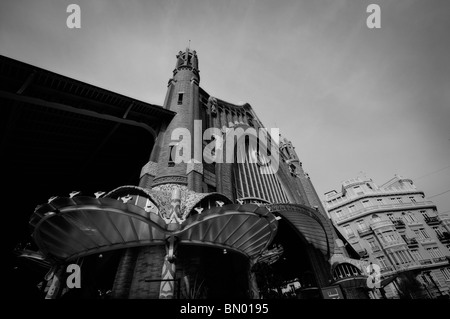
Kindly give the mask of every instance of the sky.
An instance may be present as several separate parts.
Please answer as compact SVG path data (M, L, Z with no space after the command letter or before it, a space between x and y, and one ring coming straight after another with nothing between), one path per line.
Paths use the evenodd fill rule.
M249 102L266 127L279 127L282 135L291 140L319 195L333 189L340 190L342 181L355 177L362 172L380 186L397 174L414 180L417 187L436 204L441 213L450 211L450 40L450 1L446 0L299 0L285 1L245 0L232 1L194 0L129 1L97 0L1 0L0 5L0 54L149 103L162 105L176 60L175 55L188 46L197 51L201 78L200 86L211 95L232 103ZM369 15L365 10L371 2L381 7L381 29L369 29L365 23ZM79 4L81 11L81 29L67 28L67 6L72 3Z

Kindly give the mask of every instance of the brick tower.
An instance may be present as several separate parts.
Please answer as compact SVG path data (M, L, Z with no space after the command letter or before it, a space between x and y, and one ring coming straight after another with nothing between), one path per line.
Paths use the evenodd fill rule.
M187 185L190 190L201 192L202 176L201 151L201 130L196 130L194 126L194 120L201 120L199 104L199 84L200 78L198 66L198 58L196 52L186 48L185 52L180 51L176 56L177 60L175 68L173 71L173 77L169 80L167 92L163 107L177 113L168 126L162 129L151 155L150 161L143 170L142 179L140 185L144 187L155 186L169 183L182 184ZM176 159L177 153L177 148L182 142L190 152L190 157L186 154L181 154L185 159L181 163L177 163ZM190 141L181 139L176 133L185 128L189 133L191 138ZM191 163L185 163L194 158Z

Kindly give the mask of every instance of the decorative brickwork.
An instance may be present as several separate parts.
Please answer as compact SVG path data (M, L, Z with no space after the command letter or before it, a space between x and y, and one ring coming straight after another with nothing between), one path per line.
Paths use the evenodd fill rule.
M150 161L149 162L145 164L142 168L140 175L141 178L146 174L153 176L156 176L157 172L158 164L154 162Z

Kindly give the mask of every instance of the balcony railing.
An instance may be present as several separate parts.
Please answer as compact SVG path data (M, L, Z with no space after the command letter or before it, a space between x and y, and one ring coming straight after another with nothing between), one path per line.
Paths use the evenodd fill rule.
M392 219L392 222L396 228L405 228L405 222L404 224L403 220L398 219L394 219L393 221Z
M383 220L379 221L371 223L371 229L374 230L382 227L389 226L393 226L392 222L389 220Z
M407 224L410 226L419 225L419 226L424 224L422 223L424 222L417 220L407 220Z
M400 240L396 240L390 241L382 242L383 247L387 248L388 247L405 244L405 242L404 241L399 239Z
M436 243L435 239L431 238L418 238L418 241L422 244L431 244Z
M358 229L358 233L360 237L361 237L371 234L372 232L371 228L367 227L366 228Z
M435 225L440 223L441 221L438 216L428 217L430 216L425 216L425 222L429 225Z
M439 240L443 243L447 243L450 242L450 233L448 232L443 232L442 234L438 233L437 236Z
M431 259L423 259L419 261L421 265L425 265L432 264L432 263Z
M435 263L446 262L448 261L447 257L443 256L441 257L439 257L433 258L433 262Z
M447 257L438 257L440 258L424 259L416 261L411 261L407 263L401 264L397 264L393 267L389 266L390 267L381 268L381 272L383 273L390 272L394 272L405 271L420 268L424 266L433 265L433 263L447 263L448 261Z
M417 202L389 204L377 205L369 206L371 207L362 208L353 212L345 214L335 219L336 223L341 223L346 221L350 219L357 218L357 217L382 210L405 209L403 210L419 208L429 206L435 206L432 201L425 201L423 202Z
M373 253L377 252L381 251L381 248L378 246L374 246L372 247L371 247L373 252L375 252Z
M392 268L394 267L389 266L385 267L384 267L379 270L383 273L395 270Z
M415 261L410 261L410 262L402 264L397 265L395 266L396 270L400 271L404 271L415 268L421 267L421 264L419 262Z
M418 241L414 238L405 238L405 242L406 242L408 246L418 246Z
M369 256L369 255L366 249L362 248L362 249L357 251L357 252L361 258L364 258Z

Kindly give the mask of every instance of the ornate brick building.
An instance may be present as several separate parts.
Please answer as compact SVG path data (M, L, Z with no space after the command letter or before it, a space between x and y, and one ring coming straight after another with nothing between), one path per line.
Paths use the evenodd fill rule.
M19 259L40 265L41 274L39 286L45 298L227 298L287 298L368 298L364 263L352 249L347 250L327 216L319 198L292 145L287 139L267 133L250 104L232 104L209 94L200 87L199 61L195 51L188 49L178 53L173 76L169 81L165 101L161 107L138 101L13 60L2 57L2 78L1 97L6 105L20 109L22 114L41 114L42 125L36 128L28 118L31 129L55 139L57 134L47 134L52 124L55 131L67 133L72 146L61 142L51 150L52 154L70 152L66 163L57 168L62 172L71 164L73 146L78 147L77 154L89 155L89 162L81 161L88 169L59 180L59 188L50 182L46 190L56 192L46 197L43 189L33 200L44 204L37 206L30 220L33 241L16 249ZM68 264L79 264L81 272L81 288L69 289L66 285ZM93 153L88 140L98 135L106 137L95 142ZM253 135L266 142L266 149L251 141ZM56 178L49 168L38 180ZM18 127L5 125L5 132L13 136ZM224 142L229 135L240 131L245 134L233 136L231 145ZM11 108L10 122L21 121ZM217 161L219 153L226 157L230 154L231 161ZM42 114L53 115L51 124ZM69 134L75 129L79 131L78 138ZM106 174L98 174L105 169L98 162L107 166ZM142 168L139 176L132 167ZM14 165L15 157L11 154L10 165ZM259 136L251 132L266 132ZM146 160L139 165L137 158ZM36 169L42 164L34 162ZM207 153L208 145L214 146Z

